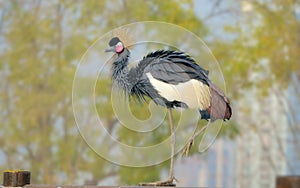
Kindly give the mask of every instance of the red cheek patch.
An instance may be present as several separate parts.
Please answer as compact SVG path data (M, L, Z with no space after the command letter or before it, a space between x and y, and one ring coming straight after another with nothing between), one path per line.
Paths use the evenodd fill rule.
M116 52L118 53L122 52L123 48L123 46L121 45L117 46L116 47Z

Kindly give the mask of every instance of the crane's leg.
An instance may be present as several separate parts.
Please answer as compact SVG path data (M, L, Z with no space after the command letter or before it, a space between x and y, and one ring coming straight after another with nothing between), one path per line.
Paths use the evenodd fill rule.
M171 135L171 152L170 163L169 176L167 180L163 181L159 181L147 183L141 183L138 185L145 186L176 186L175 182L176 180L176 178L174 176L174 163L175 147L176 141L175 132L175 128L173 122L172 112L171 108L168 108L168 113L169 123Z
M200 134L204 131L205 131L208 126L210 125L211 121L210 119L207 124L199 130L195 129L194 133L193 134L190 138L188 142L184 148L182 154L183 155L188 156L192 146L194 142L194 139Z
M168 112L170 128L171 138L171 153L170 162L169 177L170 183L174 184L173 183L174 179L175 181L174 174L174 163L175 147L176 141L175 132L175 128L173 122L172 112L171 108L168 108Z

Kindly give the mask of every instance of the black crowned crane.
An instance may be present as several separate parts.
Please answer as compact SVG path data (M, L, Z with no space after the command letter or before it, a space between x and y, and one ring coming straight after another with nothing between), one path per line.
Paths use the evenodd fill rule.
M168 180L149 183L145 183L142 185L167 186L175 186L173 172L174 153L175 143L175 133L172 119L171 108L189 108L198 109L202 119L213 121L219 119L223 120L230 119L232 113L229 101L222 90L212 83L208 76L208 72L202 68L188 55L182 52L169 50L161 50L150 53L143 58L135 67L130 68L128 67L130 52L118 37L114 37L109 42L109 47L105 52L115 52L117 56L113 63L113 69L112 78L114 83L124 90L126 94L135 96L142 100L148 97L156 103L167 108L171 133L171 160L169 176Z

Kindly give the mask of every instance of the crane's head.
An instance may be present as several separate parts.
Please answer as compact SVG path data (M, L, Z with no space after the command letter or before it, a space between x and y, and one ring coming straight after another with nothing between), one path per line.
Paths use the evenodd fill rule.
M109 52L122 53L124 49L124 45L123 44L118 37L116 37L112 38L109 42L109 46L110 46L109 48L105 50L105 52Z

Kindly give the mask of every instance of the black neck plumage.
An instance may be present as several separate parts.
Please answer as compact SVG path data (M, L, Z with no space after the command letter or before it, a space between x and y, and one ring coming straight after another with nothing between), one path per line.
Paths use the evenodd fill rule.
M118 56L113 63L113 67L112 78L114 82L114 84L117 84L121 89L125 90L126 93L130 93L131 87L132 87L131 85L128 81L128 72L129 74L128 67L128 61L130 54L129 50L125 48L122 52L118 54Z

